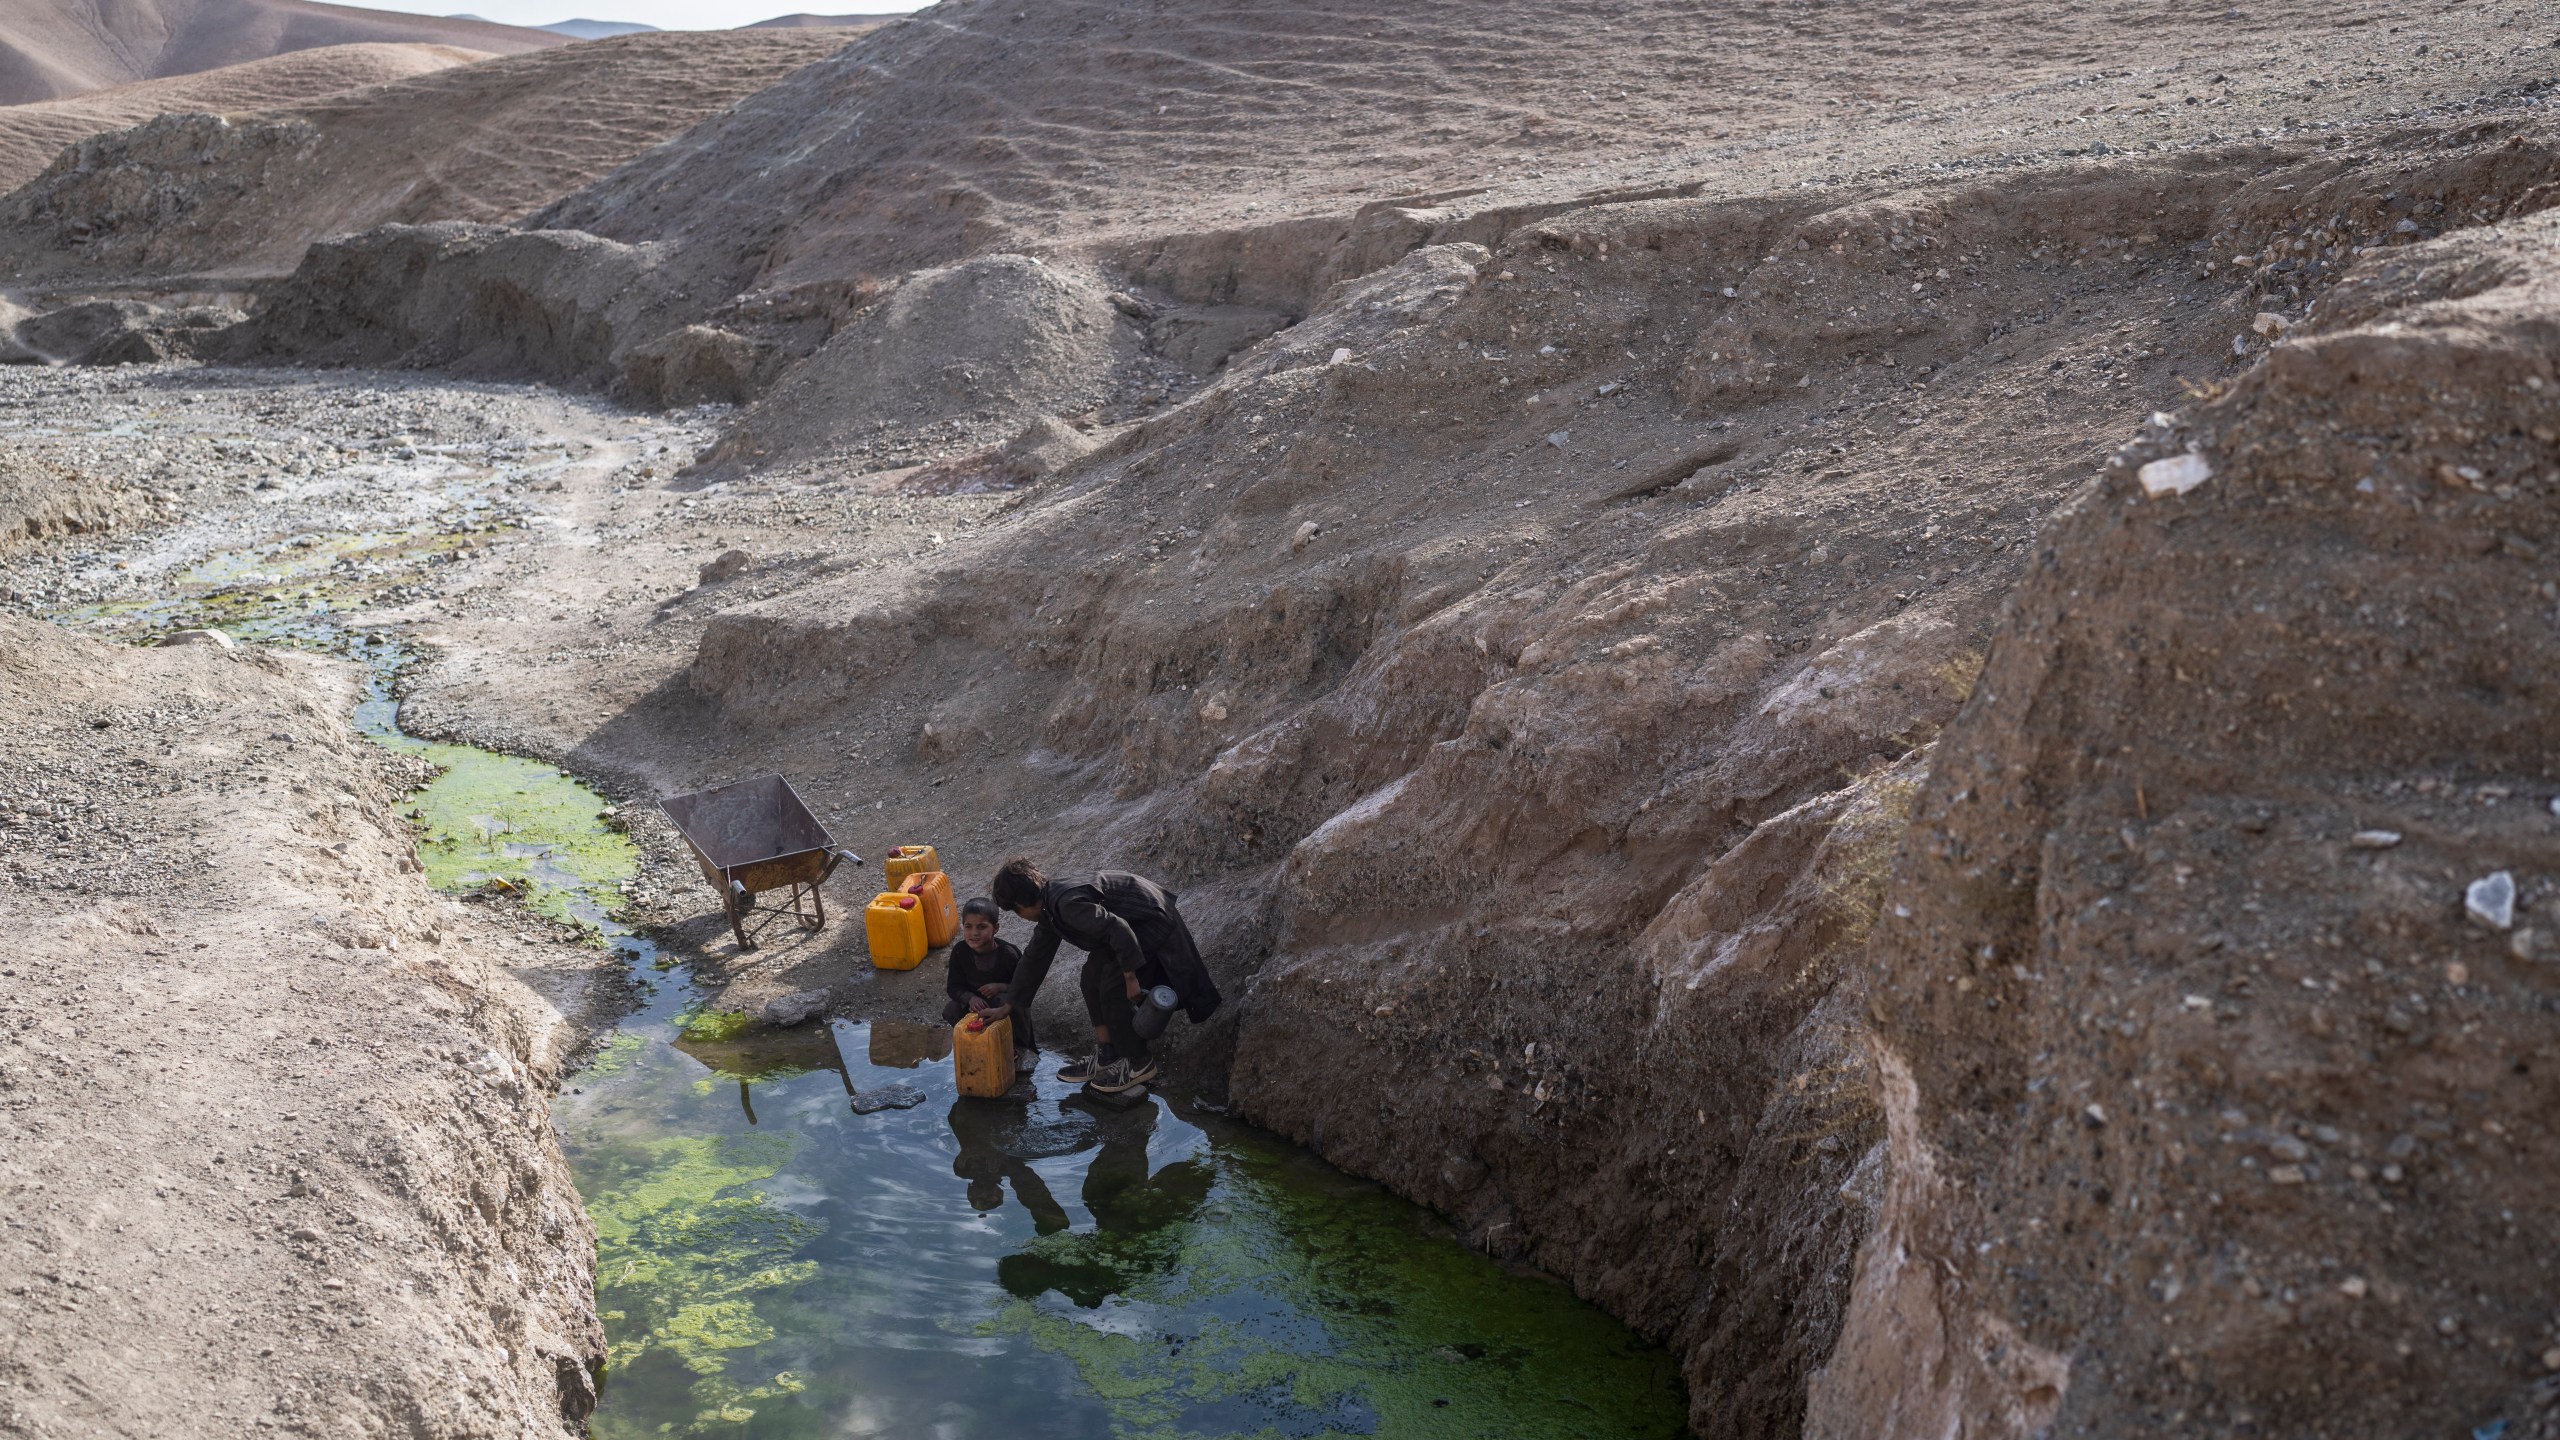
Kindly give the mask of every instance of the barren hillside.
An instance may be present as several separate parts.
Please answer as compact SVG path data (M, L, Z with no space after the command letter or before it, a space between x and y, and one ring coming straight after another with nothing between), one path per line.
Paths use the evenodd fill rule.
M1613 197L1782 195L1800 189L1952 183L2073 157L2159 153L2327 130L2541 86L2554 25L2547 5L2475 29L2458 17L2402 18L2380 5L2282 7L2186 20L2165 9L1942 4L1871 13L1866 7L1618 7L1593 25L1499 2L1422 6L1384 22L1346 9L1192 6L1019 9L954 0L856 42L526 220L578 234L383 231L316 262L311 282L282 289L246 353L444 364L488 374L560 377L646 400L752 398L908 273L1002 250L1103 265L1166 300L1223 310L1171 322L1195 337L1159 347L1195 379L1236 343L1308 312L1332 285L1430 240L1488 241L1538 217ZM976 400L867 420L899 433L864 452L925 458L986 439ZM768 410L740 445L771 462L844 457L840 421ZM1181 394L1180 378L1129 376L1130 394Z
M2560 434L2551 344L2560 309L2549 211L2367 259L2266 362L2201 403L2148 424L2052 524L1994 639L1976 694L1945 737L1904 849L1872 960L1893 1185L1812 1429L1829 1437L1924 1433L1987 1415L2009 1433L2135 1433L2145 1420L2198 1431L2346 1435L2551 1432L2560 1419L2560 1322L2552 1314L2560 1065L2554 907L2560 903L2560 782L2546 717L2560 695ZM2166 461L2191 491L2146 484Z
M2260 6L2203 19L2172 4L2080 6L1964 0L1883 8L1847 2L1719 6L1640 0L1570 10L1509 0L1438 0L1386 10L1364 4L1062 3L1029 9L997 0L940 4L721 116L539 218L622 241L664 240L704 282L733 289L845 283L997 248L1078 246L1349 211L1371 200L1476 206L1526 193L1703 179L1714 189L1764 190L1841 169L1840 156L1971 168L1991 154L2125 144L2280 123L2286 107L2220 105L2227 95L2292 102L2309 86L2323 113L2379 113L2409 102L2376 83L2375 61L2399 59L2452 19L2411 22L2380 0ZM2509 53L2550 41L2514 22L2490 44L2417 60L2422 73L2472 83L2483 65L2533 72L2542 57ZM1758 152L1820 128L1823 140L1764 161Z
M566 38L542 31L461 18L446 18L292 0L19 0L0 16L0 106L51 100L135 82L221 69L300 50L356 44L431 44L490 53L513 53L562 45Z
M770 84L844 43L833 31L638 34L437 71L233 116L170 115L133 129L91 136L0 204L0 255L17 281L182 275L253 276L289 272L310 242L388 222L509 220L587 182L704 116Z
M0 192L14 189L36 176L67 146L85 137L131 126L168 112L235 114L273 109L348 90L419 75L489 57L487 53L433 44L358 44L317 48L185 76L139 82L86 92L76 97L0 108Z
M2560 786L2547 746L2560 600L2560 443L2551 4L2413 15L2380 5L1618 4L1566 13L1505 0L1357 7L948 2L784 77L516 224L392 225L319 245L201 354L564 382L659 406L744 402L633 435L495 557L460 557L396 619L433 652L407 679L403 724L554 759L636 800L778 770L863 844L932 838L966 889L1007 852L1157 874L1178 889L1232 1004L1177 1042L1176 1081L1450 1217L1472 1246L1552 1273L1678 1354L1701 1436L2534 1435L2555 1419L2553 1012ZM661 938L738 1015L814 991L842 1013L929 1021L941 996L870 967L854 932L734 953L697 904ZM130 272L208 252L152 248L277 212L203 191L117 240ZM47 560L47 583L114 593L97 557ZM132 162L137 188L179 171L176 141ZM1042 1031L1076 1033L1079 997L1053 986ZM127 213L104 191L52 215Z

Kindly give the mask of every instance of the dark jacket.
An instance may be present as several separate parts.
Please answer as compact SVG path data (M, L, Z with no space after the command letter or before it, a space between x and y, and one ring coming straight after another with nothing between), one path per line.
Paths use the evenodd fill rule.
M1052 880L1042 889L1042 919L1024 953L1024 961L1044 976L1061 940L1093 956L1108 956L1120 971L1134 974L1152 969L1180 996L1186 1014L1195 1023L1205 1022L1222 1003L1219 993L1177 908L1175 894L1138 875L1105 871L1089 882Z
M965 939L956 939L949 949L946 992L965 1007L980 986L992 983L1009 984L1014 978L1024 952L999 936L991 950L983 955L973 950Z

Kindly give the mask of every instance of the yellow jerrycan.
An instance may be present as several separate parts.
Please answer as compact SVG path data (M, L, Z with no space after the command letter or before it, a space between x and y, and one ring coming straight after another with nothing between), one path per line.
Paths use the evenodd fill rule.
M909 874L939 872L941 868L934 847L929 845L901 845L889 851L884 860L887 890L896 892Z
M966 1098L998 1098L1006 1095L1015 1082L1014 1053L1010 1016L989 1023L974 1013L954 1025L952 1053L959 1093Z
M913 970L924 958L929 949L921 901L914 895L881 893L866 906L864 919L870 956L876 968L887 970Z
M898 883L898 893L912 895L918 898L923 915L928 947L937 949L952 943L957 931L958 922L957 907L948 875L939 871L912 873Z

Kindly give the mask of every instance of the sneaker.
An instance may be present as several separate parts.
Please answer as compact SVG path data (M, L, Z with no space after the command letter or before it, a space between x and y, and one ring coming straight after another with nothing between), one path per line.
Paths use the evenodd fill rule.
M1015 1073L1020 1074L1030 1074L1036 1071L1038 1060L1038 1052L1031 1050L1019 1050L1015 1058Z
M1086 1083L1093 1079L1097 1068L1094 1058L1089 1056L1070 1059L1056 1072L1056 1078L1067 1083Z
M1126 1060L1116 1061L1098 1071L1088 1083L1093 1090L1106 1094L1121 1093L1138 1087L1155 1078L1158 1072L1157 1064L1151 1058L1134 1066Z

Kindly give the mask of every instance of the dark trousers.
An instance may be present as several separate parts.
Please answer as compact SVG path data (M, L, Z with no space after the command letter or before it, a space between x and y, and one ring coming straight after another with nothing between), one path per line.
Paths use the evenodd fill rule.
M1127 995L1125 976L1114 956L1099 954L1088 957L1078 979L1091 1023L1106 1030L1119 1057L1139 1064L1151 1055L1149 1042L1138 1035L1133 1026L1135 1007ZM1160 967L1150 961L1137 972L1142 988L1164 983Z
M1032 1020L1027 1007L1016 1007L1011 1014L1014 1046L1018 1050L1037 1050L1037 1046ZM971 1012L962 1000L954 998L947 1001L942 1017L945 1023L956 1024ZM1009 1002L1011 992L1009 986L1007 992L988 1003L1001 1004Z

